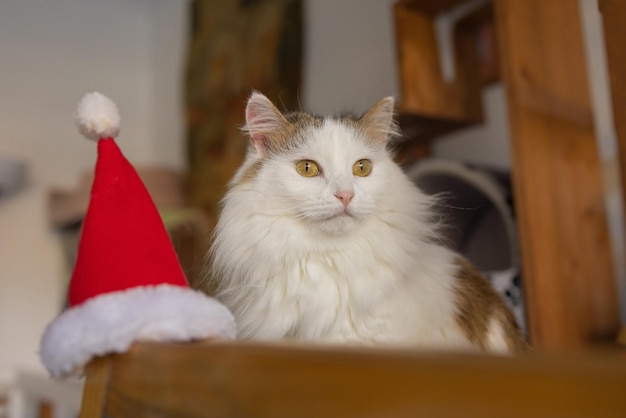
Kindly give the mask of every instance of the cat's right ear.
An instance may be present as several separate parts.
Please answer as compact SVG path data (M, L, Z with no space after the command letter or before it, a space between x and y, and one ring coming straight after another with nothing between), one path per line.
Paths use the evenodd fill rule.
M398 135L399 131L397 125L394 121L394 101L393 97L386 97L378 102L364 114L358 122L366 133L367 137L371 139L374 143L385 144L393 137Z
M248 100L245 113L246 121L245 131L249 134L251 142L257 151L263 156L267 155L271 146L272 137L274 137L285 128L288 122L282 114L267 97L262 94L255 91L251 95Z

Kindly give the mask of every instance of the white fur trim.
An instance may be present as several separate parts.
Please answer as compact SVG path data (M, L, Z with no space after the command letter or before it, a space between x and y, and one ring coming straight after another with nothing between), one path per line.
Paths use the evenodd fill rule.
M78 104L78 108L76 114L76 118L79 130L85 137L96 141L102 138L115 137L119 134L121 120L117 105L110 99L102 94L97 92L93 92L85 95Z
M48 325L42 337L40 355L43 363L53 377L66 377L75 373L93 357L114 352L118 353L126 351L135 340L166 341L187 341L213 337L224 339L234 339L236 335L235 323L231 312L216 300L200 292L186 288L168 285L141 287L103 295L88 300L83 304L68 309Z

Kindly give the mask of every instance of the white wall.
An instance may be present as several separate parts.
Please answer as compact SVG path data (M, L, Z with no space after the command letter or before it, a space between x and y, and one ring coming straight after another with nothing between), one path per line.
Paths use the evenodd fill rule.
M433 142L432 151L434 156L479 164L500 169L511 169L511 163L506 96L502 83L496 83L484 89L482 94L484 115L484 122L485 123L443 136Z
M29 185L18 195L0 202L0 380L17 368L40 369L36 352L43 327L58 311L63 295L62 283L65 277L59 243L47 223L45 214L46 192L50 187L73 187L82 171L92 169L96 154L95 144L80 137L74 127L72 117L77 102L84 93L98 89L118 102L122 115L122 134L118 142L128 158L136 164L161 164L176 168L184 167L179 75L186 33L186 1L158 0L3 0L0 11L0 154L28 163Z
M382 98L391 95L397 97L398 93L395 44L395 35L393 23L393 0L307 0L304 5L307 21L305 27L305 67L301 102L304 109L320 114L348 111L362 112Z
M166 166L181 170L186 169L186 151L184 139L185 132L184 103L184 91L185 59L189 30L188 16L189 12L188 0L143 0L147 7L150 20L148 36L146 43L150 54L147 75L152 77L149 90L146 95L150 113L152 117L149 127L151 128L152 150L150 163Z

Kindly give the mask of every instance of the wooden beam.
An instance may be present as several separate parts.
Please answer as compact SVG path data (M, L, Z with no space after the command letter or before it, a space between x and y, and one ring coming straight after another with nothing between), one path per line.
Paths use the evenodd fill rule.
M85 373L86 377L83 392L83 396L80 413L80 418L98 418L103 417L109 382L111 367L114 356L109 355L107 356L99 357L92 360L86 367Z
M507 92L512 145L514 184L520 231L527 310L532 341L535 346L548 349L578 347L594 341L614 338L618 330L618 308L604 204L603 182L594 132L578 0L495 0L496 20L500 45L501 67Z

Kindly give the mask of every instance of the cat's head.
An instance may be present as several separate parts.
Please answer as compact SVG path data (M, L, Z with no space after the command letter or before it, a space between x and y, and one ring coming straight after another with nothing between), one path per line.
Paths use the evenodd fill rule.
M362 116L319 117L304 113L283 114L264 95L254 92L247 102L245 130L252 141L246 162L235 178L233 188L246 185L255 189L266 202L258 202L258 209L262 214L269 210L269 215L288 216L322 233L335 234L348 232L367 219L388 196L388 189L399 169L393 162L387 150L388 141L397 133L393 119L394 99L390 97L381 100Z

